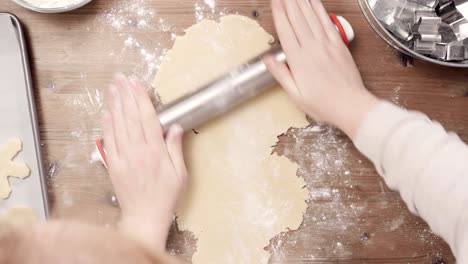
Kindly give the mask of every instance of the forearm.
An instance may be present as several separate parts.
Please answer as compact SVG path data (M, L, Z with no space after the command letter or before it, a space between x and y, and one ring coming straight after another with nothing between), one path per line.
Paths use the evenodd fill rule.
M374 163L378 171L385 179L390 188L399 191L411 211L418 214L429 223L434 232L441 236L448 242L458 259L459 263L466 263L468 243L468 193L465 189L468 185L468 148L456 135L447 133L438 123L431 122L424 114L413 112L409 112L391 104L381 102L369 113L363 118L353 138L358 149Z

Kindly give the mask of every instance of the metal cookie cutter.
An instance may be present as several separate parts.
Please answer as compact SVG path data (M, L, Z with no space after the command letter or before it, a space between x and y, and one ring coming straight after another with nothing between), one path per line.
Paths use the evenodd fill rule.
M410 0L410 2L413 2L418 4L423 5L432 9L433 9L438 5L440 1L438 0Z
M413 27L413 38L415 39L414 46L414 50L420 53L425 54L432 54L436 49L436 43L441 42L443 36L439 33L439 29L441 22L441 18L436 15L435 12L417 11L414 16L414 20L415 24Z
M464 18L464 17L457 9L454 1L452 0L443 0L445 1L440 1L439 5L437 6L436 11L437 15L445 22L449 24L451 24L459 20Z
M463 42L461 41L457 42L453 42L447 45L447 60L456 61L461 61L466 59L465 52L465 46Z
M452 30L457 38L457 40L463 40L468 37L468 29L467 24L468 26L468 20L465 18L460 18L460 19L451 23L450 26Z
M467 21L464 23L459 25L458 28L458 39L461 41L468 39L468 21Z
M441 43L436 43L435 48L435 49L430 55L435 58L443 60L446 60L447 58L447 44Z
M400 39L405 41L409 41L411 36L410 32L410 28L407 23L406 23L401 20L408 20L413 16L412 11L405 8L406 4L406 1L402 3L401 1L395 0L376 0L372 1L368 1L374 13L378 19L387 30L391 32Z
M439 33L442 37L441 43L447 44L459 40L457 36L452 28L452 26L444 22L442 22L439 27Z
M466 18L468 18L468 0L453 0L455 7L458 11L460 14Z
M437 16L434 12L415 12L415 24L414 29L412 33L419 37L421 41L428 42L439 42L442 40L442 36L439 33L439 29L441 22L441 18Z
M465 52L465 60L468 60L468 39L466 39L464 40Z

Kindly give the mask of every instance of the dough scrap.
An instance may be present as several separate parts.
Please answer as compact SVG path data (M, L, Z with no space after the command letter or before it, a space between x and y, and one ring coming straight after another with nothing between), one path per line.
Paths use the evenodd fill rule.
M267 263L271 254L263 249L270 244L270 239L284 231L298 229L307 208L308 190L303 178L296 176L297 165L292 163L287 158L272 154L272 147L277 141L277 136L285 132L291 127L303 127L308 125L304 114L295 107L280 88L274 88L252 101L242 105L229 113L196 129L200 134L189 133L185 140L185 157L189 172L189 189L178 210L177 217L179 229L193 232L197 239L197 251L192 258L193 263ZM246 17L237 15L230 15L221 18L219 23L211 20L204 20L186 30L186 34L177 38L172 50L168 51L153 84L155 89L166 103L202 85L266 50L270 48L273 38L255 21Z
M30 175L30 169L26 164L22 163L17 163L12 161L15 157L22 149L22 143L20 139L16 138L13 138L8 140L6 144L0 148L0 198L4 199L8 198L11 192L10 185L8 179L9 176L15 177L23 179Z
M31 225L37 222L38 218L36 214L33 210L32 208L24 206L16 206L11 208L6 212L6 213L3 218L3 222L11 225L18 226L22 227Z

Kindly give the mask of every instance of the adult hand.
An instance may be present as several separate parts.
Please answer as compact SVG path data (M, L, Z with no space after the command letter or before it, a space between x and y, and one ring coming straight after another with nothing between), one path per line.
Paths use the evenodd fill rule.
M179 196L186 184L187 174L182 151L182 138L183 132L180 126L172 126L165 138L155 110L143 86L137 80L129 80L122 75L118 75L106 94L106 98L109 110L104 114L103 129L109 174L122 211L121 228L125 231L146 243L153 248L161 251L165 250L165 244Z
M351 137L353 137L363 117L375 106L377 99L365 89L360 75L349 51L345 45L321 2L317 0L272 0L272 8L275 24L280 41L287 58L287 63L278 62L272 57L265 58L265 62L271 72L295 103L310 116L318 120L336 125Z

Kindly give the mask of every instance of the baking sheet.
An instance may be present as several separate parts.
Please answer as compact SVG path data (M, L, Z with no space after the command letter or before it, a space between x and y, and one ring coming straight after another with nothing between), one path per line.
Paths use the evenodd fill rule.
M0 215L2 215L10 208L16 206L26 206L32 208L37 215L39 219L45 220L48 214L47 197L41 161L40 147L37 123L29 69L23 33L18 19L13 15L6 13L0 13L0 124L0 145L5 144L8 139L16 137L20 139L23 143L23 149L14 160L20 162L25 162L31 170L30 176L24 179L20 179L13 177L9 177L10 184L12 191L9 198L0 201Z

